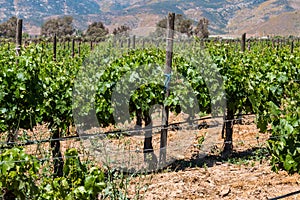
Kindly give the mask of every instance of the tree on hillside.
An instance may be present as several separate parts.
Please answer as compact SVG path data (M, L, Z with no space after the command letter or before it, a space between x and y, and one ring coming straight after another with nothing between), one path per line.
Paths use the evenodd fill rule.
M114 28L113 33L115 35L120 35L127 36L129 35L130 27L129 27L125 25L122 25L116 28Z
M93 22L93 23L89 25L87 30L85 34L85 36L91 39L96 40L102 40L104 36L106 36L109 32L107 28L106 28L102 22Z
M194 31L195 35L201 38L208 38L209 34L208 28L209 22L209 20L205 18L201 18L203 19L200 19Z
M60 36L64 36L71 35L75 32L75 29L73 27L73 17L71 16L65 16L61 18L51 19L48 20L42 25L41 30L41 35L48 36L52 36L55 34L60 37Z
M186 35L190 36L192 32L192 27L193 21L190 19L185 18L183 15L179 14L178 13L175 17L175 26L174 24L175 31L177 31L181 33L188 34ZM162 31L163 29L167 28L167 18L165 17L157 23L157 27L156 34L160 34L159 35L163 34Z
M11 17L9 20L0 24L0 36L7 37L14 37L12 38L16 37L17 18L18 17Z

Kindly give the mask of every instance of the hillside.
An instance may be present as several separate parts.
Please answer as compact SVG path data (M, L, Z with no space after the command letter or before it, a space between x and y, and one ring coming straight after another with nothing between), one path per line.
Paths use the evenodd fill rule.
M250 34L259 36L266 35L289 35L294 34L298 35L300 30L299 21L299 14L295 11L299 9L300 3L296 3L296 1L286 1L270 0L262 3L256 6L251 9L247 8L240 10L236 12L235 16L230 19L227 26L230 33L233 34L241 34L242 32L246 32Z
M268 21L257 24L251 27L251 26L244 29L243 28L243 32L246 32L251 35L257 35L259 36L264 35L268 35L272 36L277 35L289 36L290 35L299 36L300 30L300 20L299 22L300 17L300 13L295 11L296 12L289 12L283 13L277 16L271 17Z
M7 20L11 16L17 16L24 19L25 30L32 34L39 34L39 27L47 18L55 16L70 15L74 16L76 28L83 30L87 28L88 24L94 21L102 21L108 26L110 30L117 26L125 24L133 28L155 26L158 20L163 17L169 12L174 12L179 14L183 14L197 22L202 17L207 17L210 21L210 32L213 34L240 34L245 31L249 31L254 34L270 34L276 34L277 29L273 31L275 20L280 19L290 21L290 17L295 18L293 13L300 8L300 3L296 0L202 0L126 0L74 0L70 1L64 0L59 1L53 0L0 0L0 22ZM294 26L297 20L289 24L292 24L284 28L284 32L300 32ZM279 30L278 34L282 34Z

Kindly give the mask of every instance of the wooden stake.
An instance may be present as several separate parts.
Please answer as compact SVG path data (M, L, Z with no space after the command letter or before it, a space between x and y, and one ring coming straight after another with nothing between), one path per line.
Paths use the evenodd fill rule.
M90 41L90 49L92 52L93 48L93 41Z
M170 94L170 90L169 85L170 87L170 82L172 67L173 46L174 30L175 13L170 13L168 14L167 23L167 36L166 59L166 63L165 70L164 72L166 77L165 84L165 98L167 98ZM162 121L163 129L161 130L160 147L160 153L159 162L160 166L161 166L165 165L166 161L167 145L167 131L168 123L169 111L169 107L165 105L164 106L162 114Z
M55 33L53 41L53 60L56 61L56 57L57 47L57 38Z
M21 51L22 39L22 26L23 22L22 24L23 20L22 19L18 19L17 22L16 37L16 53L18 57L21 53L20 49Z
M72 56L74 59L75 53L75 39L72 39Z
M242 36L241 45L241 51L244 52L246 48L246 34L245 32Z
M78 46L78 55L80 58L81 50L81 41L80 39Z

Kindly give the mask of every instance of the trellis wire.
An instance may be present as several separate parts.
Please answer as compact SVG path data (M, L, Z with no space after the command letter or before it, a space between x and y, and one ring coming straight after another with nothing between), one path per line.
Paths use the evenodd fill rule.
M195 119L188 121L184 121L173 123L171 123L167 126L154 126L150 128L141 128L137 130L135 129L120 130L114 131L103 132L99 132L91 134L82 134L73 136L61 137L62 138L48 139L38 140L28 141L24 143L12 142L9 143L5 142L0 142L0 145L9 145L0 147L0 149L5 149L14 147L13 146L13 145L18 146L26 146L30 145L46 143L54 141L65 141L73 139L80 139L85 140L91 138L98 138L103 139L108 137L112 135L120 135L124 134L129 136L127 137L142 135L141 132L146 131L152 131L156 129L157 131L152 134L154 135L159 134L159 130L165 129L169 130L176 129L178 125L183 124L199 121L204 121L209 119L213 119L215 117L205 117L203 118ZM191 124L193 125L188 125L184 128L178 128L179 130L197 130L201 129L206 126L210 127L211 128L217 126L221 124L214 125L202 124ZM270 136L269 139L276 139L287 136L287 134L282 134L284 135L276 136ZM223 120L223 123L228 122L233 122L242 120L240 119L232 119L230 120ZM225 143L233 143L230 141L224 141L220 142L216 142L216 144ZM250 116L257 117L252 114L245 114L241 116ZM253 139L251 140L241 140L244 141L254 141L258 139ZM195 128L195 126L199 127L201 128L191 129L189 128ZM234 116L238 116L240 115L236 115Z
M71 139L86 139L94 137L102 137L104 138L110 135L127 134L131 133L133 134L128 136L132 136L141 135L141 133L139 132L145 131L149 131L153 130L158 129L157 131L164 129L174 129L174 126L181 125L179 124L184 124L194 122L203 121L220 117L225 117L223 116L213 116L215 117L208 116L210 117L205 117L197 119L193 119L188 121L187 120L179 122L173 123L171 123L167 126L157 125L159 126L153 126L150 128L131 129L123 130L111 131L103 132L99 132L91 134L83 134L58 138L52 139L46 139L40 140L28 141L24 143L12 142L9 143L5 142L0 142L0 145L7 144L12 145L25 146L29 145L45 143L53 141L63 141ZM190 125L187 125L186 129L187 128L192 128L196 125L201 126L201 124L194 124ZM238 121L242 119L233 119L231 120L223 120L223 122L234 121ZM250 114L248 115L242 115L245 116L249 116L254 114ZM214 127L211 124L210 127ZM239 115L234 115L237 116ZM213 125L216 126L218 125Z
M148 131L156 129L158 129L156 133L155 131L152 135L159 134L159 130L164 129L172 130L173 129L178 125L198 121L204 121L209 119L213 119L213 117L203 117L205 118L196 119L188 121L183 121L174 123L170 123L169 125L165 127L161 126L154 126L150 128L142 128L138 130L130 130L114 131L97 133L91 134L71 136L64 137L52 139L36 140L32 141L28 141L24 143L13 142L9 143L4 142L0 142L0 145L9 145L7 146L2 146L0 149L6 149L11 148L14 146L12 145L19 146L25 146L38 144L47 143L53 141L65 141L73 139L79 140L80 139L87 140L85 139L96 138L103 139L108 137L112 134L122 134L135 133L131 135L129 135L129 137L138 135L142 135L141 132L144 131ZM184 128L180 128L180 130L189 130L190 131L202 129L204 126L213 127L217 125L199 124L191 124L193 125L188 125ZM259 141L259 136L254 139L243 140L239 140L236 142L248 142ZM287 134L282 134L284 135L276 136L270 136L269 139L276 139L281 138L287 136ZM214 143L215 145L228 143L234 143L231 141L224 141L220 142L216 142ZM231 120L224 120L223 123L227 122L228 121L234 122L235 121L239 121L242 119L233 119ZM246 115L242 115L245 116L249 116L256 117L252 115L254 114L250 114ZM196 146L201 146L201 144L194 144L193 146L198 147ZM133 150L131 151L127 151L130 152L137 152L137 150ZM195 129L189 129L191 128L195 128L195 125L199 126ZM234 115L237 116L239 115Z
M267 199L270 200L276 200L285 198L299 194L300 194L300 190L298 191L292 192L284 195L273 198Z

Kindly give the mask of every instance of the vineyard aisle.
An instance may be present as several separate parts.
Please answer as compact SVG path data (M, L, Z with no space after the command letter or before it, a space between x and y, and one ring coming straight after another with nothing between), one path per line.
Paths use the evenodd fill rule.
M184 161L178 163L176 166L179 170L165 170L165 172L146 176L143 181L149 184L147 191L143 194L146 200L159 199L232 199L240 200L257 199L269 199L294 192L300 190L300 174L289 175L284 171L280 171L276 173L271 170L268 154L258 149L250 159L245 157L250 154L251 149L262 147L269 135L259 133L255 124L251 125L234 125L235 149L237 149L234 154L235 159L223 161L216 157L212 156L204 160L205 164L200 165L202 160L198 160L193 155L197 153L197 148L191 148ZM286 200L300 199L300 194L284 198ZM196 165L199 164L199 167L195 166L189 167L189 160ZM142 181L139 179L132 180L132 186L138 181ZM259 135L258 141L252 140ZM135 191L131 191L133 195Z

